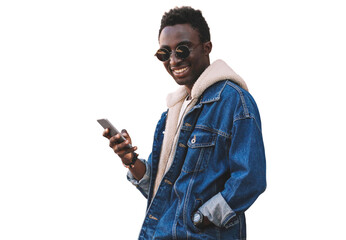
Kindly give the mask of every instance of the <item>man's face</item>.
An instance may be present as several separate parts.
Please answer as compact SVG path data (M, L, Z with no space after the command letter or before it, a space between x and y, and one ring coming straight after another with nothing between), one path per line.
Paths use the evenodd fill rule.
M168 72L174 79L179 85L184 85L191 90L193 85L201 74L210 64L209 59L209 54L211 50L211 42L201 44L198 31L192 28L190 24L177 24L177 25L165 27L161 32L159 39L160 48L164 48L172 52L170 59L164 62L163 63L165 67ZM185 45L188 46L190 50L190 54L187 58L183 59L178 58L175 54L176 48L181 45Z

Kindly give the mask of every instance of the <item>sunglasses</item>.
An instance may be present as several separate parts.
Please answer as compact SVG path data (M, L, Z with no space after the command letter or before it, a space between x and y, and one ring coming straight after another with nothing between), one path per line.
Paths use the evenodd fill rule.
M179 45L175 50L175 56L180 59L184 59L188 57L189 56L191 51L189 47L185 45ZM172 52L165 48L158 49L155 55L160 61L164 62L170 59Z

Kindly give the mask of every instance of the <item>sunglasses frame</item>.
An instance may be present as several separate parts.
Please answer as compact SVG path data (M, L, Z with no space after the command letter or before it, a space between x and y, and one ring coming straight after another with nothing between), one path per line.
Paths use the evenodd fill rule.
M169 60L171 57L173 51L175 55L175 56L180 59L185 59L190 56L191 52L194 49L192 49L186 45L179 45L179 47L178 45L174 51L171 50L170 52L169 50L165 48L161 48L157 50L156 54L153 56L156 56L160 61L165 62ZM179 54L179 48L180 48L183 47L187 49L188 51L188 53L186 57L180 57ZM158 53L159 51L163 51L167 53L165 54L169 54L168 58L165 60L163 59L161 60L158 55L159 55Z

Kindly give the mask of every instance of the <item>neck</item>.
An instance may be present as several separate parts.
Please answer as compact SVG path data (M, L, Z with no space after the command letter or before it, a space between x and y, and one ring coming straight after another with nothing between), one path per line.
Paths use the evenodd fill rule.
M192 87L185 85L185 89L187 94L187 100L191 100L192 99L192 95L191 92L192 94L192 89L194 85L190 86Z
M184 85L186 90L188 94L188 100L192 99L191 98L191 92L193 87L195 83L199 78L200 76L205 70L206 69L210 66L209 58L208 56L208 61L206 62L205 67L204 67L202 72L199 75L197 79L194 79L196 80L192 83L194 84L188 85Z

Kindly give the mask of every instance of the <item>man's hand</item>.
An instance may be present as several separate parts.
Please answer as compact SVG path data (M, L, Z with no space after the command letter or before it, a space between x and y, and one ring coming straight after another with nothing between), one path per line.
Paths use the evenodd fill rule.
M105 137L109 139L109 145L113 150L121 159L124 164L128 164L131 163L132 159L134 153L133 152L137 150L136 146L130 148L129 149L127 145L132 143L131 139L129 135L126 130L123 129L121 132L123 137L127 140L123 141L125 142L119 143L120 138L120 134L118 134L112 137L109 134L110 132L108 128L104 130L103 135Z
M129 148L127 145L132 143L131 139L129 135L126 130L121 130L122 136L126 139L124 142L120 143L119 144L120 134L118 134L112 137L110 136L110 132L108 128L103 131L103 136L109 139L109 145L113 150L121 159L123 163L129 165L132 161L133 155L137 148L136 146ZM129 168L134 178L138 180L142 179L146 171L146 167L144 163L142 161L138 160L137 160L132 168Z
M202 228L204 228L213 224L212 223L206 216L204 216L202 224Z

